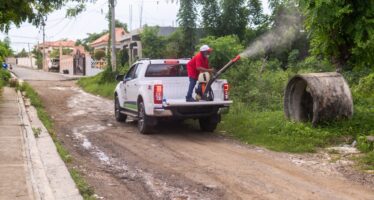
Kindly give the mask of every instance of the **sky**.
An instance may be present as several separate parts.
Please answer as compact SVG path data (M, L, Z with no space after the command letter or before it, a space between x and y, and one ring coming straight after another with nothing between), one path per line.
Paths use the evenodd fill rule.
M46 23L46 41L56 41L65 38L75 40L85 38L89 32L90 33L100 32L108 28L108 23L105 17L108 10L108 0L98 0L94 3L89 3L86 8L86 10L74 18L65 18L66 8L73 5L69 5L48 15ZM148 24L146 25L173 26L177 26L176 18L179 7L175 0L172 4L172 0L117 0L115 17L120 21L128 24L129 29L132 30L140 27L140 23L141 19L140 14L141 6L143 3L142 25ZM40 44L43 38L41 29L34 26L28 23L24 23L18 28L13 25L8 33L8 35L11 41L11 47L16 52L20 52L24 47L27 52L29 47L31 48L39 42ZM267 0L262 0L265 13L269 13L268 4ZM3 40L7 34L0 32L0 39ZM130 18L129 11L132 10L132 17Z

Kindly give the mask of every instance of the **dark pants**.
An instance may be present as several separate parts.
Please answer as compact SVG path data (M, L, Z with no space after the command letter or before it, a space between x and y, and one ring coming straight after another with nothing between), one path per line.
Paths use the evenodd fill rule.
M193 90L196 84L197 80L193 78L189 77L189 86L187 94L186 99L191 99L192 97Z

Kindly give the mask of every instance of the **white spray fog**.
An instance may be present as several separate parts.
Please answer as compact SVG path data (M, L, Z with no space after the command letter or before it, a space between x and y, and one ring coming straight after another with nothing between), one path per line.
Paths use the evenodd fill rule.
M271 49L285 47L291 44L297 37L301 27L301 21L300 16L296 13L288 13L277 18L277 24L274 28L262 35L257 39L242 53L239 55L243 58L249 58L257 55L261 53L264 53Z

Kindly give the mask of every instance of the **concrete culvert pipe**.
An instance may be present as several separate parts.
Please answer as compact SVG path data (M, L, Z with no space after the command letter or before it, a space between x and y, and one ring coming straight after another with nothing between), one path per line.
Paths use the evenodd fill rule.
M347 83L341 74L337 73L311 73L309 74L297 75L290 79L286 88L284 100L284 111L287 118L296 121L304 122L311 121L314 126L321 122L350 118L353 114L353 104L351 92Z

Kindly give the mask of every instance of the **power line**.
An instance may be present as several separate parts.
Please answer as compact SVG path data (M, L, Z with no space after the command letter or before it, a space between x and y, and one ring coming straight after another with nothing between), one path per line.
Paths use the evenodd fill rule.
M37 39L39 38L35 37L24 36L16 35L12 35L0 33L3 34L5 36L19 38L34 39L38 40Z

